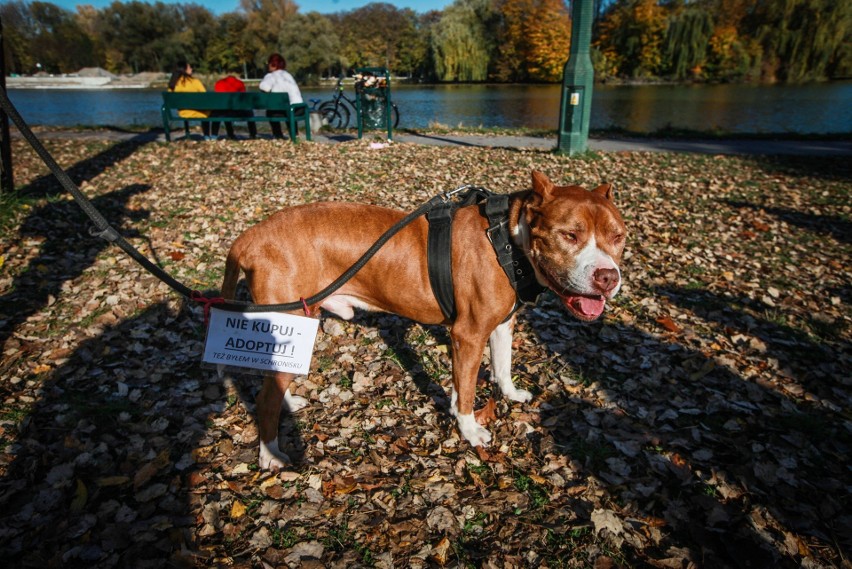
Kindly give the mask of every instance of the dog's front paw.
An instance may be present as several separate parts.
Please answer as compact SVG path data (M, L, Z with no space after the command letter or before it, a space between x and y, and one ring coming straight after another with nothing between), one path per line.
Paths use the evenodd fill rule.
M267 443L260 441L259 448L259 454L258 465L261 470L268 471L276 471L284 469L287 465L292 464L290 457L278 449L278 437Z
M473 446L487 446L492 437L490 432L477 422L474 415L457 415L459 429L463 437Z
M286 390L284 396L284 400L287 407L290 413L295 413L309 405L309 400L303 397L290 394L290 390Z
M533 396L531 392L526 390L515 388L513 385L512 388L508 390L502 390L505 397L512 401L524 403L530 401Z

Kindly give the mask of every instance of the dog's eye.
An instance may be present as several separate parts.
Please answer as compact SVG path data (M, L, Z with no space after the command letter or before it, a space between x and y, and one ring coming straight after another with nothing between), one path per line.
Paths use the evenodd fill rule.
M565 239L573 243L577 241L577 237L576 233L572 232L564 231L560 231L561 236Z
M622 244L624 241L624 235L622 234L617 234L612 238L613 244L618 245Z

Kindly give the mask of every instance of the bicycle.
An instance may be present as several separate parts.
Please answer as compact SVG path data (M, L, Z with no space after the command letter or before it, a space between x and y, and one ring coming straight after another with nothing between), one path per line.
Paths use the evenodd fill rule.
M356 101L345 94L345 89L343 85L343 76L339 76L335 87L335 91L332 100L324 102L319 105L318 110L323 118L323 124L336 129L343 129L347 128L352 114L356 112ZM398 108L395 103L391 103L391 117L393 128L397 128L400 120Z

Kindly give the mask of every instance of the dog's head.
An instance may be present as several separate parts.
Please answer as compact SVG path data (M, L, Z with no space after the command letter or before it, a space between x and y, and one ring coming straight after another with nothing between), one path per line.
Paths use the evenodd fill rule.
M621 285L621 274L619 268L626 237L625 225L612 200L612 187L607 184L588 191L578 186L555 186L543 173L533 171L533 191L522 207L515 233L522 243L535 270L539 282L556 293L568 311L580 320L591 321L603 314L606 301L616 295Z

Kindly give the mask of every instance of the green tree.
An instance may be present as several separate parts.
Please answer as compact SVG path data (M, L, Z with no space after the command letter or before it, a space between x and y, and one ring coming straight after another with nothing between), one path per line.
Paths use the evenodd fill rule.
M434 26L432 32L432 49L434 54L436 75L440 81L484 81L487 77L490 58L487 32L477 9L483 9L483 2L479 0L456 0L453 4L446 8L438 22Z
M838 69L849 68L849 45L852 39L852 4L848 1L822 0L757 0L751 16L755 37L762 45L764 57L764 79L797 82L825 78Z
M245 15L235 12L222 15L216 22L217 29L207 46L204 58L210 70L222 73L239 70L247 75L249 64L254 70L253 55L249 48L243 42L247 21Z
M33 72L38 63L41 70L53 73L66 73L78 71L82 67L96 65L92 42L90 38L78 24L73 13L48 2L14 2L3 5L4 32L8 35L6 47L11 53L9 70L17 72Z
M662 48L666 26L667 9L657 4L656 0L617 0L609 9L599 24L594 44L602 56L600 60L604 66L602 76L619 75L633 78L657 76L664 67Z
M158 3L154 5L134 0L126 3L115 1L101 11L95 28L103 41L106 54L106 65L109 70L118 73L131 71L136 72L152 70L167 70L171 65L169 56L163 57L161 51L167 38L180 31L181 23L177 6Z
M670 15L668 26L663 47L664 67L670 75L679 80L701 76L706 62L709 42L714 30L713 19L708 11L696 6L691 6L684 9L680 9Z
M401 56L402 69L408 69L411 77L426 81L437 81L437 76L435 70L435 61L433 47L433 36L435 28L443 14L435 9L419 16L417 20L417 35L412 44L406 46Z
M5 66L8 73L25 74L34 72L36 68L36 61L30 48L36 34L35 24L32 20L28 5L22 1L0 3L0 17L3 23L3 33Z
M419 15L413 11L407 9L403 11L406 22L405 26L397 41L396 59L394 69L397 74L404 74L410 77L423 76L428 62L430 58L431 18L428 14L424 16Z
M94 25L103 47L106 67L114 72L169 71L176 61L185 59L203 71L207 68L205 53L216 31L215 20L207 8L193 4L165 4L161 2L150 4L135 0L127 3L114 2L100 12Z
M341 62L346 67L382 66L394 71L401 67L403 58L408 58L405 67L411 66L410 53L407 53L407 45L417 41L417 16L411 9L400 10L388 3L371 3L361 8L340 14L332 18L341 41Z
M340 41L330 20L317 12L312 12L305 15L297 14L287 20L281 30L279 37L279 43L286 54L288 69L298 79L303 82L316 80L328 71L331 67L339 64Z
M279 35L287 20L297 14L298 6L291 0L241 0L240 4L247 16L247 23L240 42L251 55L251 59L256 67L265 72L266 68L266 61L270 53L283 51L279 44ZM284 53L285 59L288 54Z
M741 36L736 28L730 25L716 26L709 41L706 65L706 76L711 79L726 81L738 81L748 76L755 68L759 59L759 48L755 42L746 37Z
M91 43L92 56L96 66L105 67L105 53L102 39L97 32L96 24L99 12L92 5L79 5L74 16L76 23Z
M186 59L193 61L204 71L210 70L206 57L207 46L212 42L218 28L216 19L208 9L196 4L180 4L180 8L182 24L181 29L172 39L172 43L181 49Z

